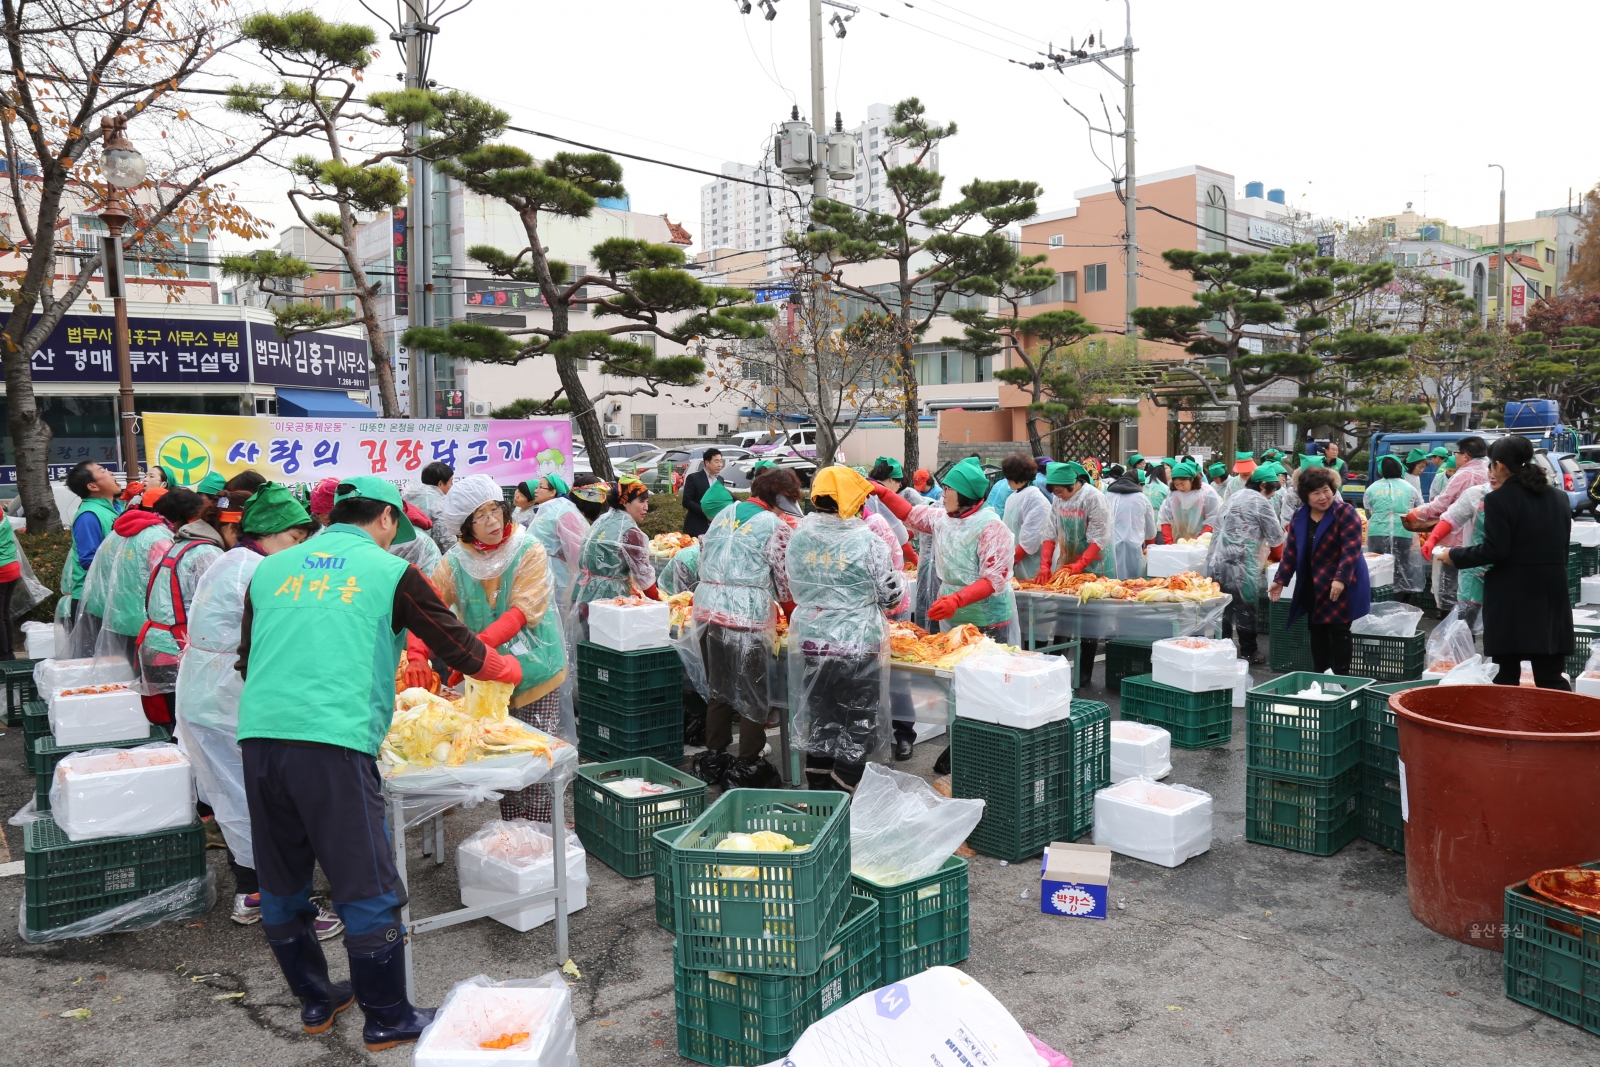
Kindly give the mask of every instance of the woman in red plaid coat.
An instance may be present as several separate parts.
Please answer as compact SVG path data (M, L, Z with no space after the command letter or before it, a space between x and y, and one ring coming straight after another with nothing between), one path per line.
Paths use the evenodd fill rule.
M1355 508L1339 498L1337 475L1324 468L1308 468L1301 470L1296 487L1303 504L1292 516L1282 559L1269 594L1272 601L1278 601L1291 575L1297 579L1289 616L1290 625L1303 614L1307 617L1314 670L1320 673L1331 668L1336 674L1348 675L1351 656L1350 624L1370 611L1370 580L1363 551L1361 522Z

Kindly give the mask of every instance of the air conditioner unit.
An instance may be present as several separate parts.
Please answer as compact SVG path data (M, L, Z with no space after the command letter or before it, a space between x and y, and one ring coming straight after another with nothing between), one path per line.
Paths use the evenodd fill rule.
M467 405L467 413L469 417L486 417L489 415L491 408L490 402L484 401L469 401Z
M610 424L605 426L605 430L606 436L613 437L622 437L624 433L622 426L618 424Z

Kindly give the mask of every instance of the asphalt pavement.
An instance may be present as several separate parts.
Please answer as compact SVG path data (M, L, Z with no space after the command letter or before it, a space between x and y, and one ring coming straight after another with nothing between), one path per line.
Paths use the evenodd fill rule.
M1022 1025L1081 1065L1315 1064L1319 1065L1508 1064L1531 1067L1600 1063L1600 1038L1504 998L1500 953L1459 944L1422 927L1407 910L1404 857L1361 840L1324 859L1244 842L1245 712L1236 710L1232 744L1207 751L1174 751L1172 781L1207 790L1215 797L1215 832L1211 850L1173 870L1118 856L1113 859L1110 918L1103 921L1042 916L1036 861L1007 866L981 855L971 865L971 956L961 967L993 992ZM14 928L23 875L0 876L0 903L9 917L0 932L0 1031L10 1064L155 1066L409 1064L408 1048L370 1055L360 1043L360 1016L352 1010L322 1037L301 1034L297 1010L257 929L237 926L228 917L232 886L221 851L209 851L219 900L205 917L140 932L41 946L24 944ZM678 1063L670 937L655 922L652 879L629 881L591 858L587 908L571 917L571 955L583 977L572 984L580 1061L587 1065ZM415 960L420 1002L437 1005L453 983L480 974L498 978L537 976L558 967L550 925L522 935L489 919L416 937ZM498 811L487 805L447 817L447 864L422 858L416 832L409 845L414 915L459 907L453 847ZM21 730L0 736L0 803L8 813L22 807L34 785L21 764ZM943 738L922 743L906 769L929 775ZM1103 663L1080 696L1118 705L1102 688ZM4 834L12 859L22 859L22 830L8 825ZM328 955L335 977L345 974L343 954L335 941ZM90 1009L87 1020L61 1016L77 1007Z

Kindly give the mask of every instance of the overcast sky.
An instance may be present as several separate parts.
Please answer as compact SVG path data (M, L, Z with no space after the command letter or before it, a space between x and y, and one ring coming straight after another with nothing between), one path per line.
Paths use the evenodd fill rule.
M1507 170L1508 219L1563 205L1600 180L1600 138L1595 135L1594 43L1600 39L1600 0L1551 0L1523 5L1464 0L1133 0L1138 168L1143 174L1197 163L1278 188L1314 214L1356 219L1402 211L1408 201L1459 226L1492 222L1496 218L1500 162ZM485 96L512 113L515 124L715 172L726 159L753 162L794 101L810 112L807 0L776 0L777 19L739 15L735 0L477 0L442 22L430 74L442 84ZM826 108L854 124L870 104L919 95L934 118L957 121L961 132L941 150L948 191L973 177L1034 179L1044 185L1043 210L1071 206L1073 191L1107 181L1082 121L1061 102L1062 94L1100 121L1100 94L1114 110L1122 87L1092 66L1041 74L1010 63L1093 33L1121 44L1125 15L1120 0L875 0L849 22L847 39L826 38ZM633 208L683 221L699 240L699 175L624 159ZM258 171L242 176L245 195L278 229L292 221L275 176ZM317 0L325 17L375 22L354 0ZM388 87L402 64L386 39L370 84ZM538 155L558 149L549 141L512 136ZM376 10L391 16L395 0L368 0ZM1096 134L1093 147L1106 159L1108 139Z

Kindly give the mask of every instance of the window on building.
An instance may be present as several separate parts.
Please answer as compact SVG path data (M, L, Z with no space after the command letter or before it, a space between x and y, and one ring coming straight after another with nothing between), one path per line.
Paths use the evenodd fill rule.
M631 436L637 440L646 440L653 439L657 433L657 416L651 415L632 414L631 419Z
M1393 238L1396 233L1396 224L1393 222L1387 222L1383 224L1383 236Z
M697 424L697 436L703 437L709 435L707 434L708 428L708 424Z
M718 437L726 437L730 432L730 425L725 423L718 423Z
M1553 264L1556 260L1555 248L1546 247L1545 252L1545 262Z
M1544 295L1548 300L1552 295L1552 286L1547 283L1544 287Z
M1049 236L1048 243L1049 247L1054 248L1059 248L1064 246L1064 235L1057 234Z
M1107 263L1091 264L1085 268L1084 287L1084 292L1098 292L1107 290Z
M914 346L914 354L918 383L922 385L960 384L988 381L992 376L991 357L978 358L940 343L925 343Z
M1217 252L1226 251L1226 238L1227 228L1227 206L1226 197L1220 187L1213 185L1208 189L1205 210L1205 247L1207 252ZM1089 284L1087 291L1097 291Z
M1050 286L1031 295L1028 302L1030 306L1063 302L1075 302L1077 298L1077 272L1057 273L1056 281Z

